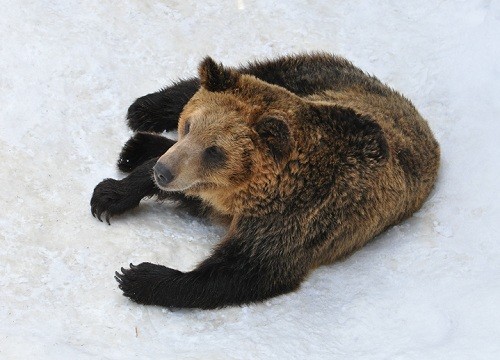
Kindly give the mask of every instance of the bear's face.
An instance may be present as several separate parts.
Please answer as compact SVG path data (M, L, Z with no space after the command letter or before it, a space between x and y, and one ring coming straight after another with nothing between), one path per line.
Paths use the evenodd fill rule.
M180 191L190 195L198 196L209 202L222 213L229 213L233 210L235 194L250 191L256 192L272 187L283 165L292 152L293 140L289 125L292 112L287 107L297 100L287 92L282 93L274 87L252 77L241 75L214 63L212 59L206 59L200 67L201 88L186 105L180 117L178 129L179 139L158 161L155 167L155 179L158 186L165 191ZM282 103L288 104L283 108Z
M253 161L252 156L255 152L254 135L252 131L242 120L243 113L237 105L223 99L217 99L219 104L215 106L213 97L208 94L204 94L208 96L198 96L187 106L180 118L178 131L179 141L173 146L159 159L158 163L164 165L171 174L171 179L162 179L157 175L157 183L163 189L169 191L180 191L193 194L203 191L237 187L248 179L251 171ZM220 104L221 100L225 104Z

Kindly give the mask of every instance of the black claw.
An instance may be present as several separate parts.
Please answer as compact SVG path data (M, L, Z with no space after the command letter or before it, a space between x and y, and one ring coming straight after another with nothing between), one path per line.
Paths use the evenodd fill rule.
M120 272L115 271L115 278L118 278L119 280L123 280L123 274L119 273Z
M108 224L109 226L110 224L110 215L108 211L106 214L106 221Z
M136 266L131 263L129 265L130 269L134 269L138 267Z

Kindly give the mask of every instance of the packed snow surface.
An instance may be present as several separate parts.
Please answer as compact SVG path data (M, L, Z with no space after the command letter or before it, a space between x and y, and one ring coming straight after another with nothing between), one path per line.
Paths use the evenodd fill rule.
M134 359L500 359L500 185L500 1L474 0L452 1L295 1L161 1L157 0L117 1L0 1L0 280L0 359ZM106 224L91 217L89 203L94 186L105 177L121 177L114 165L121 146L131 134L124 122L125 111L135 98L157 90L174 80L195 74L198 61L207 54L230 66L256 59L307 50L324 50L344 56L409 97L429 122L442 148L442 164L438 185L423 208L409 220L397 225L346 260L314 271L297 292L257 304L212 311L174 310L140 306L122 296L113 277L114 271L133 262L151 261L187 271L208 255L225 230L203 223L165 204L145 200L139 208Z

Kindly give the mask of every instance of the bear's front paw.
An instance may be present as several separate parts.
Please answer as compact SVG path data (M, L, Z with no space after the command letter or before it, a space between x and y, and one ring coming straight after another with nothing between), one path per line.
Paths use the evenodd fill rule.
M131 196L126 188L122 186L122 181L113 179L105 179L95 187L91 200L91 211L92 215L102 221L101 217L105 213L105 219L108 224L110 224L110 218L115 215L121 214L128 210L137 206L140 201Z
M131 138L127 141L123 147L118 160L117 165L120 170L124 172L129 172L136 168L147 160L151 158L149 155L148 136L150 134L141 133L137 133Z
M119 288L123 291L123 295L140 304L169 306L170 302L169 299L172 294L167 293L170 284L183 273L181 272L161 265L157 265L145 262L137 265L130 264L130 269L121 268L121 273L115 272L115 278L119 284Z

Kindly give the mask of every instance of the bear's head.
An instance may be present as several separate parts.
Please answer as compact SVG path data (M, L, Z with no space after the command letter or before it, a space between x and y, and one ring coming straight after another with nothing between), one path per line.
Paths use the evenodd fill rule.
M245 205L251 196L265 196L265 191L271 191L276 184L278 174L293 152L295 145L293 126L294 118L304 105L301 99L283 88L266 83L252 76L242 74L216 63L211 58L207 58L199 65L199 73L201 88L186 105L179 119L178 132L179 140L158 161L154 168L155 181L162 190L183 192L188 195L198 196L212 204L220 212L229 214ZM236 205L236 194L243 194L247 198Z

